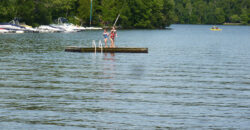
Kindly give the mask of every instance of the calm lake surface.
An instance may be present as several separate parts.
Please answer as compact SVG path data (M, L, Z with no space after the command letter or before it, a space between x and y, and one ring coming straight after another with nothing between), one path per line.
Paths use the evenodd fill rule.
M172 25L170 30L118 30L117 46L124 47L149 47L149 54L128 54L122 53L110 54L78 53L64 52L65 46L91 46L92 40L102 39L102 31L88 31L76 33L32 34L0 34L0 129L121 129L165 129L169 128L186 129L235 129L250 129L250 26L219 26L223 31L210 31L208 25Z

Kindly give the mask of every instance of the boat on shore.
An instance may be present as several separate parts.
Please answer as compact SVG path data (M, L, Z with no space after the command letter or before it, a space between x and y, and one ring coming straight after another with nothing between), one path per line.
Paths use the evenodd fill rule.
M20 24L18 20L18 18L14 18L14 20L13 20L8 23L0 23L0 33L63 33L61 32L67 33L78 32L86 30L99 30L103 28L97 27L86 27L78 26L68 22L69 21L65 18L61 17L56 20L55 24L45 25L41 25L38 27L34 28L31 26L24 24L25 23Z
M104 28L98 27L86 27L86 30L102 30Z
M56 28L60 28L64 30L64 32L68 33L73 32L78 32L86 30L86 29L85 27L77 26L71 23L69 23L67 19L62 17L60 17L57 19L57 23L55 24L51 24L49 25Z
M76 30L70 26L66 24L50 24L50 26L56 28L64 30L61 32L69 33L74 32L78 32L78 30Z
M35 28L34 28L31 26L25 24L20 24L20 26L24 27L27 31L28 29L27 33L28 32L38 33L38 30Z
M3 33L13 33L11 31L3 28L0 28L0 34Z
M56 33L62 32L66 31L65 30L61 28L54 27L49 25L42 25L36 28L37 29L39 33L55 33L58 32Z
M11 22L5 23L0 23L0 27L1 29L0 33L26 33L37 32L37 30L33 28L32 27L25 24L19 24L19 21L15 18L16 19L9 21Z
M24 23L20 24L19 20L16 18L15 18L9 22L9 24L17 26L21 28L21 29L23 29L18 32L22 31L30 33L35 32L39 32L31 26L27 25Z
M1 32L2 33L23 33L27 30L23 27L18 25L7 23L2 23L0 24Z

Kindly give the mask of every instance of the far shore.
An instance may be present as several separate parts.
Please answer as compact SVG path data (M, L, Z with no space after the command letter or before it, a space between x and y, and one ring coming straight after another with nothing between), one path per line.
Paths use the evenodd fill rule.
M225 23L222 25L244 25L249 26L249 24L236 23Z

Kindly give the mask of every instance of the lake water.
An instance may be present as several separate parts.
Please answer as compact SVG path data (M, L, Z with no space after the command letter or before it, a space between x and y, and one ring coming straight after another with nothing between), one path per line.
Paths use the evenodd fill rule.
M64 52L65 46L91 46L92 40L102 39L102 31L88 31L76 33L32 34L0 34L0 129L121 129L166 129L170 128L177 129L250 129L250 26L219 26L223 31L210 31L208 25L172 25L170 30L118 30L117 46L124 47L149 47L149 54L130 54L120 53L110 54L78 53Z

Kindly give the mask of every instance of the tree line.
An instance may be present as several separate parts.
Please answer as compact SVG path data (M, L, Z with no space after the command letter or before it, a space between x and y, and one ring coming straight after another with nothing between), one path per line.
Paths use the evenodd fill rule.
M176 23L195 24L217 24L230 23L234 23L249 24L250 22L250 0L175 0L175 21Z
M116 25L125 28L164 28L172 23L191 24L222 24L226 22L233 23L249 24L250 20L250 12L249 8L250 4L250 0L93 0L92 21L92 26L112 26L119 13L120 17ZM29 25L36 26L53 23L58 17L65 17L72 23L84 26L90 26L90 10L91 0L0 0L0 22L7 22L17 17L22 22L24 22Z
M92 17L92 26L112 26L119 13L120 17L116 25L125 28L163 28L170 25L173 21L174 15L174 0L93 0ZM84 26L90 26L90 5L91 0L0 0L0 22L8 22L14 18L18 18L21 22L25 22L26 24L34 26L38 26L44 24L50 24L59 17L65 17L72 23Z

